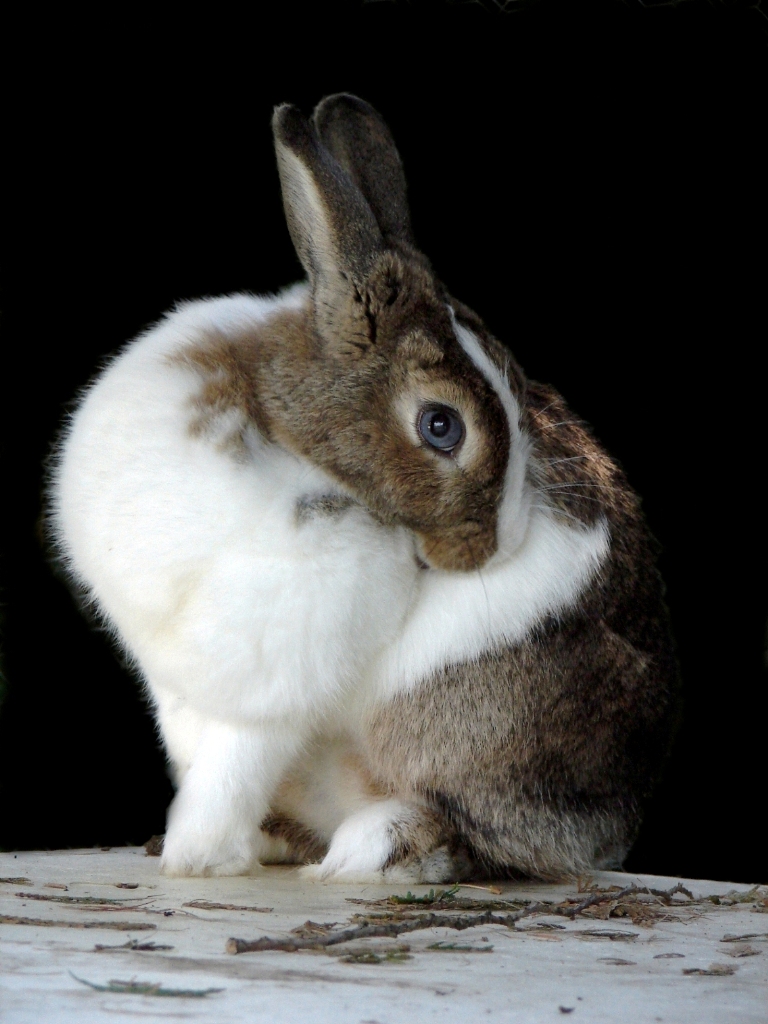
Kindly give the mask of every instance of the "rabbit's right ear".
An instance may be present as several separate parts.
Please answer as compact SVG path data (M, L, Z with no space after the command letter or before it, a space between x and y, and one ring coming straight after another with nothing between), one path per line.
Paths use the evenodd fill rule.
M386 244L391 245L404 245L416 249L411 229L406 180L401 159L390 130L381 115L368 103L356 96L340 93L323 98L315 109L313 118L320 140L354 181L373 212Z
M346 172L320 142L316 130L294 105L285 104L275 109L272 122L286 218L296 251L309 277L317 305L321 305L350 280L355 285L362 285L383 246L381 231L365 198Z

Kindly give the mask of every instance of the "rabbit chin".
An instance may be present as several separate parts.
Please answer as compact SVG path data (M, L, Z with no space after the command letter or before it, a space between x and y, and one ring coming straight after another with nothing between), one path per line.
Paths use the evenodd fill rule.
M416 534L415 539L417 560L424 564L425 568L437 569L452 572L470 572L480 569L497 550L495 531L488 536L481 536L476 533L460 529L437 534Z

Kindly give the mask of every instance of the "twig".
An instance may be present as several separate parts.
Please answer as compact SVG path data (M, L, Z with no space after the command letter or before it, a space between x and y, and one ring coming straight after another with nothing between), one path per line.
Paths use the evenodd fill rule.
M226 944L226 951L232 954L261 951L278 951L293 952L303 949L316 949L365 938L390 937L435 927L442 927L460 930L493 924L514 928L519 920L538 914L565 916L572 919L589 907L605 901L620 900L632 895L647 894L659 896L668 902L674 894L680 892L693 899L692 894L679 883L668 890L655 890L633 884L619 891L595 893L575 905L569 904L533 903L513 913L501 915L488 911L476 914L449 914L431 913L378 924L367 923L326 935L280 939L265 937L251 941L231 937Z
M321 935L304 938L273 939L266 937L251 941L231 937L226 944L226 951L233 954L248 952L276 950L291 952L335 945L365 938L390 937L435 927L442 927L461 930L483 925L497 924L513 928L518 919L530 912L531 907L510 915L499 915L489 912L473 915L445 915L434 913L420 915L415 918L379 924L364 924L327 935Z
M556 914L573 918L580 914L586 909L599 903L614 900L619 901L629 896L641 894L653 895L664 899L667 904L675 893L681 893L693 900L693 894L680 883L667 890L659 890L641 886L633 885L628 886L621 890L612 892L606 891L596 893L575 905L552 905L550 912Z
M489 892L496 895L502 895L502 889L490 884L486 886L476 884L462 883L457 888L467 888L480 890Z
M226 990L222 988L210 988L201 990L164 988L161 983L157 983L134 981L110 980L107 985L101 985L76 976L69 970L70 976L75 980L97 991L124 994L133 994L147 996L197 998L224 991Z
M249 905L240 905L228 903L221 903L204 900L195 900L182 904L182 906L196 909L213 910L246 911L261 913L271 913L274 908L260 907Z
M0 924L11 924L35 927L55 927L85 929L105 929L133 931L138 930L154 930L157 926L151 923L145 922L75 920L69 921L28 918L14 915L0 915Z

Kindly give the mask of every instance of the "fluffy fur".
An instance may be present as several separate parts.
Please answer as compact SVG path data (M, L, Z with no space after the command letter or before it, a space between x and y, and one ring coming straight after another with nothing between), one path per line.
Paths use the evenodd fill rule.
M634 496L616 467L552 391L532 384L474 314L449 296L413 244L400 161L388 130L374 110L352 96L324 99L310 124L292 107L277 109L274 130L288 224L310 281L270 299L244 295L185 304L123 351L88 390L66 432L52 486L52 520L57 543L73 577L114 630L143 677L179 788L169 816L162 866L170 874L231 874L251 871L267 860L321 860L305 870L311 878L441 880L483 869L550 876L622 861L668 741L674 667L651 546ZM419 431L420 415L434 406L456 411L464 436L454 452L435 450Z

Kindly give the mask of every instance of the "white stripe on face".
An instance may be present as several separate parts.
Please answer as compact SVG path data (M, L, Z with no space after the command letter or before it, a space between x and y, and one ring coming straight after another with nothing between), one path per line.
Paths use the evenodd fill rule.
M527 464L530 447L530 442L520 427L520 408L506 377L487 355L475 334L452 318L457 339L463 350L496 394L506 414L509 430L510 451L497 525L497 537L498 549L488 564L496 564L509 558L521 544L527 529L531 500L530 489L527 483Z

